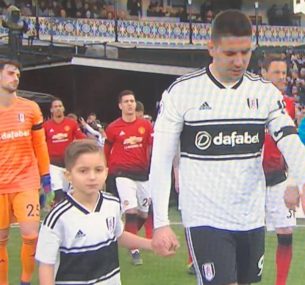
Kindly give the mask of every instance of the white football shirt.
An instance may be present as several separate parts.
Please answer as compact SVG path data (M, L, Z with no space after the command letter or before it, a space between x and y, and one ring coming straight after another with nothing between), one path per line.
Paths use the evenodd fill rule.
M168 224L168 197L171 181L171 164L179 142L181 151L179 174L180 195L179 199L183 222L186 227L205 226L231 230L248 230L264 226L264 218L265 194L266 188L261 157L266 125L282 152L289 166L294 169L295 176L303 183L305 171L305 151L297 136L293 121L285 112L282 95L273 85L252 74L246 73L232 88L227 88L213 77L210 70L206 68L181 77L174 82L163 94L158 117L155 125L154 140L150 180L154 208L155 226L159 227ZM289 150L290 142L294 143L294 150Z

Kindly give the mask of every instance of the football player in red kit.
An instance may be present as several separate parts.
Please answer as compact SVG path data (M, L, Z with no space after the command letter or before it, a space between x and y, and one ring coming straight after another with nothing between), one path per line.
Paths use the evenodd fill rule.
M287 179L287 167L284 158L278 149L275 142L272 138L270 134L266 133L265 139L264 150L263 164L266 180L267 187L266 204L266 222L267 230L275 230L278 238L278 244L276 254L276 269L277 267L276 285L285 285L287 279L292 258L292 238L293 228L296 224L295 211L287 208L285 205L283 197L288 184ZM283 93L283 99L286 105L286 111L293 120L295 117L295 106L293 98L291 98L285 95L286 88L287 66L286 60L280 57L282 56L275 54L266 55L263 65L262 72L263 78L270 81Z
M110 177L114 177L115 181L115 185L119 197L121 201L121 206L125 216L125 230L132 233L137 233L139 229L143 226L147 217L151 199L150 192L148 188L148 179L152 141L153 127L149 121L141 118L137 118L136 113L136 101L134 92L130 90L124 90L119 95L118 101L119 107L122 113L122 116L110 124L106 129L106 133L107 139L105 145L105 152L108 163ZM133 264L137 265L143 264L138 249L131 250Z

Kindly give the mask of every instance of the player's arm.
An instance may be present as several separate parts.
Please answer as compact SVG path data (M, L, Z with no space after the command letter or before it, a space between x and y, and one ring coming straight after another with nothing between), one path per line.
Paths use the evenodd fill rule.
M123 247L130 249L139 248L147 250L152 250L151 240L136 235L125 231L123 231L123 232L119 238L118 239L118 244Z
M79 123L75 122L75 125L73 129L73 135L74 139L83 139L87 137L81 130L81 129L78 124Z
M149 180L154 208L154 227L158 228L169 225L168 208L171 185L171 180L172 162L176 152L183 121L182 117L177 110L177 109L173 101L172 103L173 96L165 91L163 94L159 114L154 127L154 139L152 153L150 176Z
M53 285L55 284L54 277L54 265L50 264L40 263L39 266L39 284L42 285Z
M147 158L149 162L151 159L152 150L153 140L153 134L154 136L153 131L154 133L153 128L152 123L148 122L148 137L147 154Z
M32 133L32 142L34 150L34 152L38 162L39 171L41 176L49 174L49 168L50 162L46 141L45 136L45 132L43 126L43 119L39 106L35 103L33 104L34 112L31 135Z
M106 137L105 143L104 146L104 151L107 162L109 161L110 155L112 149L114 137L112 132L111 129L111 125L107 127L105 131Z
M173 165L174 181L175 189L178 194L179 192L179 171L180 155L180 147L176 154L173 160Z
M56 263L59 250L60 242L60 235L59 231L46 225L48 216L47 216L45 221L41 226L38 238L38 242L37 244L35 258L39 263L39 275L40 285L44 285L55 284L54 276L54 267Z
M288 114L284 111L285 106L283 103L281 95L277 94L272 97L272 106L269 114L268 121L268 128L269 132L272 136L284 157L289 169L289 172L297 183L299 185L304 185L305 181L305 147L301 142L297 133L295 125L293 121Z

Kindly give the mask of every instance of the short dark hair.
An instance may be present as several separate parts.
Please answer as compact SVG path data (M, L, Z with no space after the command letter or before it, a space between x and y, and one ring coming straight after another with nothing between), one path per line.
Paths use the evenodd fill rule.
M4 67L4 66L8 64L8 65L12 65L18 68L19 69L21 69L21 64L17 59L9 58L1 58L0 56L0 69L1 71Z
M270 54L266 54L262 63L262 68L267 71L268 71L269 68L272 62L283 62L287 64L286 59L281 56L281 54L271 53Z
M126 90L128 89L121 91L118 96L118 102L119 104L122 100L122 96L123 97L127 95L133 95L135 99L135 95L134 91L130 90Z
M143 112L143 114L145 109L144 108L144 104L140 101L136 101L136 112Z
M78 116L74 113L69 113L65 116L72 119L76 121L78 120Z
M83 154L94 153L100 153L106 166L106 161L103 149L98 145L96 140L92 139L80 139L82 140L77 140L73 141L67 148L66 147L64 160L65 162L65 166L67 170L71 170L75 164L76 160Z
M92 116L97 116L96 113L92 112L90 113L89 113L87 117Z
M51 106L52 107L54 102L57 101L59 101L63 103L62 99L61 99L57 97L53 97L51 101L50 107Z
M211 34L211 38L214 42L222 37L236 36L237 37L252 36L252 26L251 21L247 15L242 12L238 10L233 9L229 9L219 13L215 18L212 23Z

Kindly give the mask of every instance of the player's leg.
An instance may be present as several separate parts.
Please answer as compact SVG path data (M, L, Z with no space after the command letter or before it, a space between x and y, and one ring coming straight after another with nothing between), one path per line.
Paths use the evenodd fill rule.
M21 278L21 283L19 284L25 285L30 284L34 270L35 266L35 254L38 235L39 228L40 214L39 193L36 189L36 191L29 191L17 193L14 198L13 203L13 210L18 222L19 222L22 241L21 252L21 263L22 267Z
M254 283L262 281L261 280L263 269L264 260L265 240L265 228L261 227L253 230L242 232L236 232L235 237L237 249L237 276L238 284L249 284Z
M232 232L208 227L193 227L191 228L186 228L187 241L194 265L198 285L236 285L237 280L236 269L236 244Z
M153 235L153 210L151 196L151 192L148 183L150 182L144 182L144 195L148 197L149 197L149 207L148 212L145 223L144 222L145 231L145 237L151 239ZM139 202L142 200L138 200Z
M60 202L65 199L64 186L64 169L60 167L54 165L50 165L51 186L51 188L52 192L53 190L54 196L54 204L56 204Z
M152 204L150 204L148 214L146 221L144 225L145 229L145 237L149 239L152 239L153 233L153 209Z
M188 243L187 244L188 259L187 264L187 272L192 275L195 275L195 271L193 262L192 257L190 251L190 249ZM185 232L185 236L186 240L187 240L186 230Z
M277 228L276 230L278 242L276 253L276 266L277 270L276 281L275 285L286 285L286 284L292 259L292 247L293 233L293 229L291 228Z
M283 198L287 185L287 181L278 184L268 188L270 188L268 196L270 212L267 230L271 229L275 230L277 235L278 243L276 251L276 278L275 285L285 285L287 280L291 262L292 258L292 239L293 229L296 225L295 211L287 209Z
M149 213L149 209L151 204L151 195L149 189L148 181L136 181L137 189L136 196L137 194L138 210L138 216L139 214L138 221L138 230L140 230L146 221L148 217Z
M124 215L125 213L125 230L134 234L137 234L138 230L138 209L137 196L136 191L137 193L137 187L136 182L128 178L122 177L116 177L116 185L121 204L121 208Z
M119 197L116 185L116 179L115 175L109 174L108 175L106 181L106 190L109 194L110 193L119 198Z
M10 216L11 210L10 212L10 207L9 194L1 194L0 197L0 285L8 285L8 256L7 245L9 234Z
M135 234L139 233L138 232L138 207L137 196L136 191L137 193L137 187L136 182L128 178L122 177L116 177L116 185L121 204L122 211L125 215L125 231ZM138 249L135 248L130 251L132 259L132 263L135 265L140 265L143 263Z

